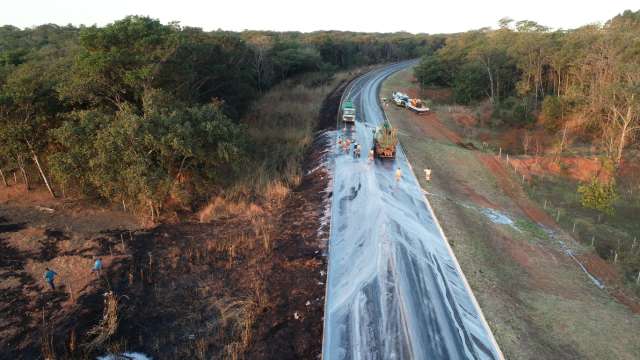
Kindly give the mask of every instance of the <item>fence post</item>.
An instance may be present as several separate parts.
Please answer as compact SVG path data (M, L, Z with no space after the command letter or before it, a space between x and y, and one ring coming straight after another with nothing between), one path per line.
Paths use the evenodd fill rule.
M501 158L502 150L501 146L499 149L499 158Z
M508 165L509 163L509 155L507 152L506 157L506 161Z
M572 233L575 233L576 225L576 220L574 220L573 225Z
M618 263L617 262L618 256L618 252L616 251L614 251L614 264Z
M640 284L640 272L639 270L638 275L636 282L638 284Z
M557 212L556 221L559 222L560 214L560 208L557 208Z
M545 198L544 205L545 206L543 206L546 211L547 205L547 201Z
M595 241L595 235L592 235L591 246L594 247Z

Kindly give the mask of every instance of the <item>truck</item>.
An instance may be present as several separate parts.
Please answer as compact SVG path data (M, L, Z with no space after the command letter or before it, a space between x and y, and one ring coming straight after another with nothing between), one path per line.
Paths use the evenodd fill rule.
M406 106L408 109L419 114L425 113L431 110L427 107L426 107L422 100L418 99L412 99L414 98L410 99Z
M376 129L374 139L374 148L373 148L375 156L381 158L395 158L396 148L398 141L397 133L397 129L393 128L389 122L385 120L384 124Z
M404 107L406 107L409 101L409 97L405 94L400 92L393 92L392 94L392 98L394 102L397 106Z
M428 112L430 109L424 105L423 101L419 99L409 98L409 95L399 92L393 92L392 97L394 102L397 106L404 107L419 114Z
M343 103L342 110L342 119L344 122L351 123L355 123L356 114L356 110L354 106L352 101L346 101Z

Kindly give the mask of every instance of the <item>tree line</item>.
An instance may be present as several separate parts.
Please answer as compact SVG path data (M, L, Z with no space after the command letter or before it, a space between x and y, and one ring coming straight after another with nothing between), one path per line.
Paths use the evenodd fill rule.
M640 13L627 10L603 24L588 25L572 30L552 30L535 22L526 20L516 22L509 18L500 19L498 29L487 28L449 36L442 47L424 57L414 71L422 87L451 87L455 102L467 104L489 98L493 106L493 117L496 122L514 126L525 126L531 124L539 113L543 115L545 126L551 133L563 128L568 117L574 113L586 119L583 130L597 141L615 164L620 164L625 148L638 141L640 126Z
M30 188L35 181L46 185L53 196L79 194L136 209L149 209L151 216L158 216L167 202L174 201L193 206L206 199L208 194L233 182L236 173L256 151L241 119L252 103L271 87L284 80L303 74L314 74L315 81L321 82L338 70L417 57L434 51L444 39L427 35L395 34L372 34L341 32L289 33L247 31L239 33L223 31L206 32L201 29L181 26L177 23L163 24L149 17L130 16L103 27L45 25L26 29L9 26L0 27L0 180L6 185L16 178Z

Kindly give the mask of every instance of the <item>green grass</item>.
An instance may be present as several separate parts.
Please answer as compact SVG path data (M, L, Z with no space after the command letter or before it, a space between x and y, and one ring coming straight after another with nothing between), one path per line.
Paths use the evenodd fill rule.
M516 219L515 226L522 231L527 233L531 235L536 238L543 240L548 240L549 238L548 234L536 223L527 219Z
M637 216L640 210L635 199L627 197L620 197L614 207L616 211L612 216L601 214L594 210L585 208L580 204L580 197L577 191L578 184L560 177L547 177L543 179L537 177L525 188L531 198L544 207L545 199L547 204L546 210L553 217L557 219L558 209L560 210L559 225L581 243L589 247L593 244L595 250L599 256L608 261L613 261L616 251L618 255L618 262L630 287L640 296L640 290L635 283L638 271L640 271L640 223ZM637 238L635 248L633 238Z

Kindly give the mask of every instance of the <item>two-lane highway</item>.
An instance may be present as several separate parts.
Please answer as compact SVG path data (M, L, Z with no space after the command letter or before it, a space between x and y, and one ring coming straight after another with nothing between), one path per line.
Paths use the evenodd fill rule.
M433 213L400 146L395 160L367 160L367 152L372 147L373 135L372 130L383 122L384 114L379 103L379 90L381 82L390 75L415 63L404 62L373 71L355 80L345 93L345 100L353 100L357 110L357 122L345 131L339 129L338 136L348 137L362 145L362 158L356 158L337 149L332 166L333 176L333 192L331 212L331 232L329 246L329 263L323 346L324 360L345 359L501 359L500 352ZM397 167L404 175L399 183L394 179Z

